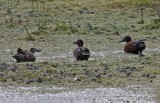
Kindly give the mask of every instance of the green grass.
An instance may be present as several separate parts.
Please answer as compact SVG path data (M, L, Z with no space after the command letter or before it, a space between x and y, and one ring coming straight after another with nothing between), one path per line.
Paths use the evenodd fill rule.
M122 86L134 84L153 85L158 83L159 75L159 46L160 40L158 15L152 8L150 0L74 0L63 0L65 1L53 0L45 1L45 8L43 8L42 3L37 1L36 0L32 6L31 0L20 1L17 5L12 7L12 15L7 14L7 9L9 9L11 4L15 5L15 2L9 2L2 0L0 2L1 6L0 13L0 29L1 33L0 38L0 54L1 56L0 63L7 63L7 65L17 65L18 67L16 72L12 72L11 70L0 70L0 80L2 84L34 84L38 83L65 86L81 86L79 87L88 86ZM36 57L41 57L42 61L38 61L34 63L29 63L33 65L33 69L28 69L27 63L22 63L16 64L11 55L15 55L17 47L21 47L27 49L34 47L42 48L42 54ZM145 39L146 44L145 57L123 53L118 51L123 51L124 44L119 42L125 35L130 35L134 40ZM72 42L79 38L84 39L85 46L89 48L91 52L91 60L87 61L74 62L73 60L72 51L75 47ZM119 71L127 68L136 68L128 77L124 72ZM141 7L145 8L143 17L144 23L141 23ZM28 37L28 33L36 40L32 41ZM13 18L13 25L11 26L10 16ZM29 31L27 33L24 27L25 25ZM147 77L148 73L151 77ZM150 78L153 76L157 78Z
M1 77L0 82L1 80L1 83L20 84L24 84L39 83L51 85L67 86L70 87L70 86L77 87L87 87L108 86L112 86L116 87L119 86L123 86L135 84L150 85L151 82L155 83L157 81L155 80L159 78L160 71L159 73L159 66L160 68L159 62L153 62L156 57L147 57L147 56L143 58L135 56L132 56L134 57L123 59L123 56L122 58L118 60L119 59L107 60L104 64L104 60L100 60L80 61L75 63L71 62L61 63L63 62L54 63L52 62L45 64L43 62L35 63L29 63L31 64L33 68L31 69L27 67L25 63L21 64L17 64L18 67L16 72L8 71L2 71L1 73L7 77L5 78ZM125 68L135 68L135 70L131 72L131 75L129 76L126 75L125 72L120 72L121 70L125 70Z

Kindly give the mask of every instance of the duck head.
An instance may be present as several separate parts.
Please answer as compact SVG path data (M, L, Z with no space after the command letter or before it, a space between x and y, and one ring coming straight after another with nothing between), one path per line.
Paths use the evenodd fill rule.
M17 50L17 52L20 52L24 50L19 47Z
M78 47L83 47L83 40L79 39L74 42L72 43L78 45Z
M123 39L120 41L118 42L127 42L127 43L133 40L131 38L130 36L125 36L124 39Z

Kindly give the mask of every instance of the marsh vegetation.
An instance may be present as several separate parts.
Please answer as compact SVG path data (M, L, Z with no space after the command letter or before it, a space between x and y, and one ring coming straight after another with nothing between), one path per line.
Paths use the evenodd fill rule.
M94 85L96 87L102 86L106 87L110 86L119 87L135 84L138 84L150 86L159 86L160 74L160 16L160 5L158 0L91 0L66 0L62 1L56 0L19 0L15 1L9 0L1 0L0 3L0 42L0 81L2 85L15 85L19 84L26 85L41 83L42 84L51 84L61 86L90 87ZM144 51L145 57L140 57L137 55L128 54L123 52L123 48L124 44L117 42L127 35L130 35L135 40L144 39L147 46ZM15 54L18 47L26 49L33 47L37 47L42 49L42 53L36 54L37 60L36 62L19 63L15 63L15 60L11 56ZM79 38L83 39L86 45L85 46L89 48L91 52L91 56L89 61L83 61L75 62L72 53L75 47L72 42Z

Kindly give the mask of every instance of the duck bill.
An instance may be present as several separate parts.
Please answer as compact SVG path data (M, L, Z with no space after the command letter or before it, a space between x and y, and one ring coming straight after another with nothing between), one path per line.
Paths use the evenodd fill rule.
M120 42L124 42L124 38L123 40L119 41Z
M36 52L41 52L42 49L37 49L36 47Z
M16 56L14 55L11 57L16 58Z
M77 42L73 42L73 44L77 44Z

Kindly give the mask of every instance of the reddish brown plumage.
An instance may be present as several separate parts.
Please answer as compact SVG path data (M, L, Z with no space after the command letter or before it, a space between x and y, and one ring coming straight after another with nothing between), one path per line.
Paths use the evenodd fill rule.
M135 46L134 46L132 41L130 42L128 42L124 47L124 51L128 53L131 53L138 54L138 49L137 51Z
M130 36L126 36L122 41L119 42L127 42L124 47L124 51L128 53L138 54L142 54L143 49L144 50L146 46L144 42L142 41L132 41L131 37Z

